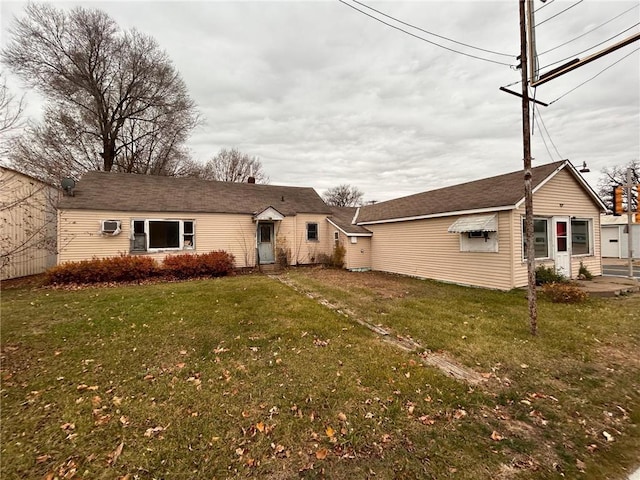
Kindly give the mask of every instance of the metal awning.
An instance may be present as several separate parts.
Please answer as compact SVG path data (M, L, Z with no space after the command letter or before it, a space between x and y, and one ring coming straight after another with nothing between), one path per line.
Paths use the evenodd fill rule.
M493 232L497 231L497 214L490 214L488 215L475 215L462 217L455 221L448 229L449 233L484 232Z

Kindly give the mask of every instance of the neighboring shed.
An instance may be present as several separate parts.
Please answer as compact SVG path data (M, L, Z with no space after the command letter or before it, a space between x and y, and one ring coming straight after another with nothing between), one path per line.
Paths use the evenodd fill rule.
M629 227L627 215L618 216L608 215L601 215L601 222L602 252L602 258L629 258L629 253L628 246L629 238L628 231ZM640 224L634 222L631 224L633 247L633 258L640 258Z
M52 186L28 175L6 167L0 167L0 279L3 280L41 273L56 263L56 206L59 196L59 190Z
M524 178L521 170L516 172L422 193L360 208L354 223L372 232L372 269L462 284L507 290L527 284L526 265L523 236L524 206ZM600 250L600 213L606 209L597 195L568 161L562 161L536 167L532 170L533 178L535 246L537 262L553 265L555 269L569 277L576 277L581 262L596 276L602 273Z
M331 239L334 245L338 243L342 244L345 250L344 268L355 271L365 271L371 269L371 249L372 233L364 227L353 224L353 221L357 212L357 208L353 207L331 207L332 215L326 220L330 225L329 231L332 235Z
M312 188L278 186L249 183L216 182L193 178L184 178L101 172L88 172L79 181L71 196L65 196L59 205L59 263L86 259L95 256L106 257L124 254L146 254L160 259L169 254L223 250L235 255L236 267L249 267L279 262L293 265L316 263L321 254L330 254L332 247L327 232L326 218L332 212Z

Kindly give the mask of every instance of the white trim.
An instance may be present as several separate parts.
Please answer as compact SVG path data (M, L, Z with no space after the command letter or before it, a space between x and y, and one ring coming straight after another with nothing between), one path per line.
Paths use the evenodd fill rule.
M511 206L493 207L488 208L451 212L447 212L435 214L422 215L418 216L397 218L380 220L360 222L356 225L384 224L382 223L394 223L406 221L410 221L446 217L460 215L464 215L504 211L510 210L514 210L517 206L509 205Z
M327 221L345 235L351 237L351 236L356 237L370 237L374 234L370 233L348 233L343 229L331 220L331 219L327 218Z
M187 218L183 219L167 218L131 218L131 235L130 240L134 240L135 236L135 222L144 222L144 228L145 242L146 250L130 250L130 252L139 253L145 252L150 253L155 253L167 251L174 251L195 250L196 236L196 220ZM151 222L178 222L179 247L150 247L150 234L149 223ZM193 233L188 235L193 235L193 242L191 246L185 247L184 242L184 222L191 222L193 226Z
M286 217L271 205L263 210L253 215L253 221L282 221Z

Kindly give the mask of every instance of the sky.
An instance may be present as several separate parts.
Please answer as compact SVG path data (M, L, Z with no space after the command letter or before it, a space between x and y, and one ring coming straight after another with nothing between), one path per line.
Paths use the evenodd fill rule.
M340 184L351 184L364 192L365 201L380 201L523 169L521 99L498 90L503 85L520 92L520 71L515 68L520 49L518 1L414 1L372 2L361 0L292 1L101 1L51 2L64 9L79 5L104 10L124 29L135 28L154 37L165 50L184 79L204 121L191 135L188 145L194 159L205 162L223 148L236 148L259 159L272 184L314 187L319 193ZM536 109L532 140L533 166L567 158L579 168L585 161L591 171L584 177L595 188L602 169L640 159L640 40L535 89L536 98L551 105ZM639 1L534 0L538 62L542 72L561 64L564 59L581 58L640 31L640 5ZM0 46L6 46L13 16L22 14L25 2L0 2ZM34 91L27 91L27 117L37 119L41 115L42 101ZM424 39L417 38L373 19L351 7L355 7ZM435 36L397 22L368 7L440 36ZM9 85L15 93L22 93L20 82L9 74ZM452 43L442 36L470 46Z

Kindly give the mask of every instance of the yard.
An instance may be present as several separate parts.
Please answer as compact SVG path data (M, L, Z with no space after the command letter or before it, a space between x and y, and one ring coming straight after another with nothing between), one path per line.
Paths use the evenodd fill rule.
M545 478L623 479L640 461L640 295L568 305L539 301L540 336L529 336L526 300L522 291L503 293L382 274L319 269L294 269L276 278L254 275L174 283L54 290L24 286L2 290L1 312L2 382L1 417L2 443L0 476L4 479L23 478L331 478L536 479ZM444 356L483 380L478 385L451 378L424 361L431 354ZM408 340L421 347L410 352L400 347ZM365 325L385 328L390 334L383 337Z

